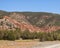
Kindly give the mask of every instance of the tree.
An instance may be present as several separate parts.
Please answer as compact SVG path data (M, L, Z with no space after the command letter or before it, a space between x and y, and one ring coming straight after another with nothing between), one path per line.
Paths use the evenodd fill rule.
M2 40L4 35L4 32L2 31L0 31L0 40Z
M46 34L46 41L53 41L54 40L53 35L53 33L49 32L47 33Z
M4 34L3 39L6 40L8 39L8 33L11 31L5 30L4 29Z
M37 38L41 40L39 41L45 41L46 40L45 36L46 37L44 32L39 32Z
M29 34L30 34L28 30L26 30L22 32L21 37L23 39L29 39Z
M60 40L60 34L58 34L57 39L58 40Z
M11 30L8 34L7 39L10 40L15 40L16 38L16 33L15 35L14 31Z

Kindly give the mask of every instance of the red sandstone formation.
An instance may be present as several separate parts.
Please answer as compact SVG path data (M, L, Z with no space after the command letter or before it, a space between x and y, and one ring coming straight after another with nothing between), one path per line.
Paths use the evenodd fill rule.
M32 32L50 32L55 31L60 29L60 27L59 26L55 26L42 28L37 27L30 24L21 23L16 21L16 20L11 18L7 16L4 16L4 20L5 19L12 23L17 27L21 29L23 31L27 29Z

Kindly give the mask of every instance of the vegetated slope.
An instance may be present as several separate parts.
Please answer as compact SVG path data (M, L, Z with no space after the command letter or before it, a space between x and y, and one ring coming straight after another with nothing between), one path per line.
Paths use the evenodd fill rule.
M38 26L36 27L40 27L41 31L42 30L51 32L49 31L55 31L59 29L60 29L60 15L58 14L49 13L45 12L22 12L21 14L25 15L26 19L33 25ZM41 28L42 28L43 29L41 29Z
M15 19L17 22L22 23L27 26L26 27L28 27L28 28L33 28L30 30L35 29L36 30L37 29L38 30L39 29L40 31L43 30L43 31L49 31L50 32L50 31L55 31L60 29L60 14L48 13L47 12L4 12L4 11L0 11L0 12L2 12L2 13L0 13L0 14L2 14L1 16L5 15L4 16L6 15L9 16L10 18ZM34 28L35 26L36 28ZM3 13L5 13L3 14ZM34 27L33 26L34 26Z
M1 10L0 11L0 19L4 18L2 17L6 15L8 16L9 14L9 12Z
M49 13L43 12L24 12L26 13L22 13L26 16L27 16L28 21L32 24L40 27L51 24L54 25L60 25L59 22L60 24L59 20L60 22L60 15L58 14ZM56 22L57 22L57 23L56 24Z

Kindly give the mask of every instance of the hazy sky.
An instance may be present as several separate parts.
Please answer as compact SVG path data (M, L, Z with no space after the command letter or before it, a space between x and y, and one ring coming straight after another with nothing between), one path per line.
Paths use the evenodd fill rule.
M0 10L13 11L32 11L32 12L34 11L39 12L37 11L42 12L51 12L60 13L60 0L0 0Z

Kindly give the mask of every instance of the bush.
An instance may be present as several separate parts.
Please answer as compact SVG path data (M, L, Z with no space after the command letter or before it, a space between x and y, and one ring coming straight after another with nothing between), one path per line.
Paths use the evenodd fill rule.
M26 31L22 32L21 38L24 39L36 39L37 37L37 32L29 32L28 30L24 30Z
M11 31L5 30L4 33L3 39L6 40L8 39L8 33Z
M53 35L51 32L48 32L46 35L46 41L53 41L54 40Z
M2 40L4 35L4 32L2 31L0 31L0 40Z
M53 32L37 32L39 33L35 32L30 32L27 30L26 30L22 32L20 29L16 28L16 30L8 30L0 31L0 39L9 40L16 40L21 38L24 39L40 39L40 41L47 41L60 40L60 30Z
M7 29L4 33L4 35L3 39L6 40L15 40L20 38L20 33L16 30L8 30L7 32Z
M60 34L58 34L57 39L58 40L60 40Z
M11 30L8 34L7 39L10 40L15 40L16 38L16 34L12 31Z
M22 32L21 38L24 39L30 39L31 35L29 31L28 30L24 30L26 31Z

